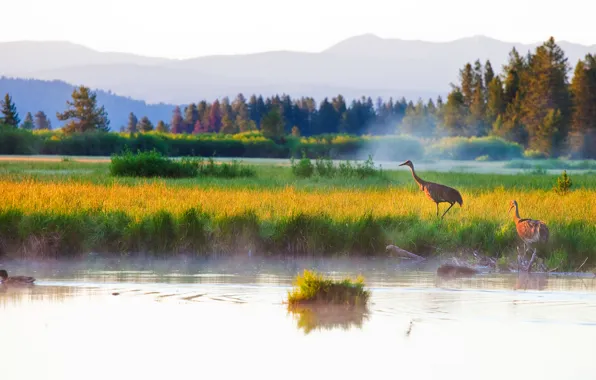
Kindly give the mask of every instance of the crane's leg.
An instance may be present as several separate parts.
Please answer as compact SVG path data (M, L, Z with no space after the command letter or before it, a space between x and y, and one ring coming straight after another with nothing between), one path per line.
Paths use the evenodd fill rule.
M441 218L443 218L445 215L455 203L451 203L449 207L443 214Z
M436 215L438 218L439 207L438 206L438 202L436 202Z

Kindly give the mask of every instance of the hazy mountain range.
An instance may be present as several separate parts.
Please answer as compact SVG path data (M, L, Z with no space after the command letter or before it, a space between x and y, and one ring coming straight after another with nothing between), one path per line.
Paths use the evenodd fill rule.
M254 93L266 96L285 93L294 96L313 96L318 102L324 97L332 97L340 93L349 100L360 96L405 98L414 100L446 95L449 90L449 83L457 81L459 69L467 62L472 62L478 58L483 62L489 59L497 73L506 61L509 52L514 46L523 54L542 43L526 44L502 41L482 36L477 36L446 42L431 42L382 38L367 34L347 39L318 53L280 51L241 55L219 55L180 60L140 56L132 54L100 52L68 42L18 42L0 43L0 76L49 80L61 80L74 85L82 84L151 103L184 104L229 96L232 100L239 92L248 96ZM596 52L596 45L588 46L562 41L556 41L564 50L572 66L587 53ZM48 89L47 97L54 97ZM0 91L7 91L0 85Z

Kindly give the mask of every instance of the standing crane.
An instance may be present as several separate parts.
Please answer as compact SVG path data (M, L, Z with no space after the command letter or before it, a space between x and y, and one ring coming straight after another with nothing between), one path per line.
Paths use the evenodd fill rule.
M515 207L515 214L514 219L518 235L524 243L524 256L528 249L527 249L526 245L530 247L537 243L547 243L549 239L549 230L547 226L543 221L526 218L520 218L519 213L517 200L511 200L509 204L510 206L508 212ZM534 252L526 270L528 272L536 257L536 248L534 248ZM518 267L521 260L520 255L518 251Z
M450 205L440 218L443 218L453 205L457 202L461 207L463 204L463 200L461 194L456 189L443 185L426 181L417 176L415 172L413 163L409 160L399 165L400 166L409 166L411 170L414 179L418 185L421 191L423 191L429 199L436 203L437 216L438 218L439 207L439 203L449 203Z

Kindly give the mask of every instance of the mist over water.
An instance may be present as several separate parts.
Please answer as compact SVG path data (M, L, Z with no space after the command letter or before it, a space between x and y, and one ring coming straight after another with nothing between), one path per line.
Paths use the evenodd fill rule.
M473 278L439 281L434 274L438 262L416 270L404 268L395 259L265 259L243 254L234 258L201 260L103 259L42 262L1 262L13 274L34 275L38 285L26 288L0 287L0 349L3 377L75 379L194 377L239 378L254 375L261 379L298 378L376 378L391 375L421 378L494 379L527 378L589 378L592 372L591 351L586 343L596 338L596 280L591 275L483 274ZM372 295L368 310L312 309L290 312L284 304L294 276L307 267L336 278L363 274Z

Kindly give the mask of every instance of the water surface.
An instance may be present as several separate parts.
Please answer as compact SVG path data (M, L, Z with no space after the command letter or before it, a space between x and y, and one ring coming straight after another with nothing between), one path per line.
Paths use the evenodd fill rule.
M35 275L38 284L29 288L0 287L0 346L2 377L69 379L169 378L173 377L227 379L255 376L259 379L350 378L401 378L506 379L529 378L554 379L593 378L592 344L596 337L596 280L591 276L487 274L473 278L438 282L432 272L400 271L385 262L351 263L327 261L312 262L257 263L246 261L186 264L158 263L139 265L74 263L13 265L9 273ZM364 274L372 295L368 310L306 309L293 313L283 304L293 276L305 267L314 267L332 276Z

